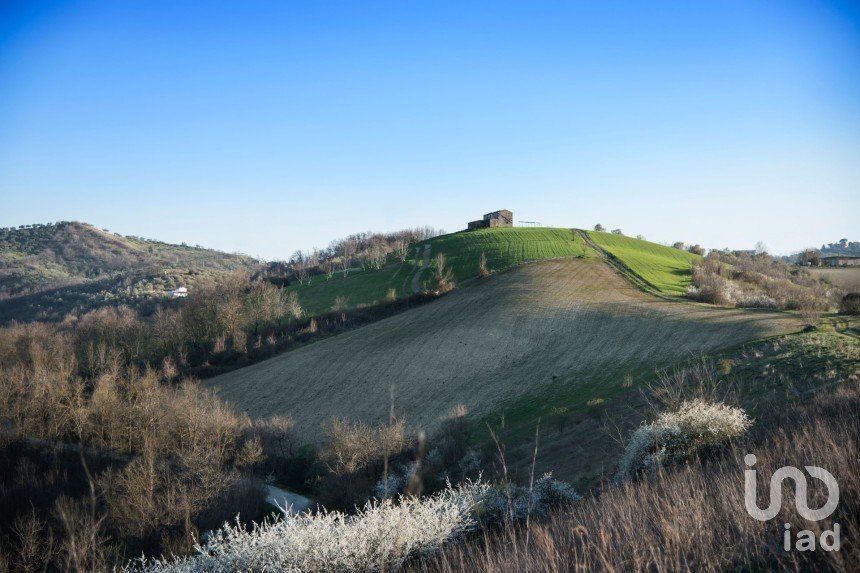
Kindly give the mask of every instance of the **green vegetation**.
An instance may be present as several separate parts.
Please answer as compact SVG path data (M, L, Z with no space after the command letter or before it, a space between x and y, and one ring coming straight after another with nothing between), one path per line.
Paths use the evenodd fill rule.
M287 291L295 291L306 315L312 316L327 312L338 306L339 298L345 308L352 308L381 302L389 296L389 292L392 288L398 298L412 293L410 278L416 263L408 261L404 263L393 263L379 270L369 269L357 269L350 271L346 277L337 272L331 278L321 275L312 277L303 284L295 282L287 287Z
M459 282L478 276L479 261L482 253L486 254L488 268L492 271L502 270L520 264L533 261L569 257L585 258L593 255L592 251L578 235L569 229L545 228L494 228L459 232L434 238L429 241L433 255L439 252L445 253L448 263L454 271L455 279Z
M287 288L297 293L306 314L313 315L329 311L340 301L350 308L377 303L389 298L391 289L398 298L413 293L413 282L420 289L435 288L432 272L437 253L445 253L446 263L452 270L457 284L479 276L479 263L484 253L489 271L500 271L526 262L567 257L585 258L593 256L593 252L577 234L567 229L539 228L494 228L460 232L436 237L413 245L410 249L410 256L403 264L389 254L389 263L380 270L367 269L351 270L346 277L336 272L329 278L324 275L317 275L301 284L295 282ZM429 245L426 267L423 263L424 250Z
M693 262L702 258L686 251L612 233L586 231L592 241L642 279L661 292L676 295L682 295L691 283L691 267Z

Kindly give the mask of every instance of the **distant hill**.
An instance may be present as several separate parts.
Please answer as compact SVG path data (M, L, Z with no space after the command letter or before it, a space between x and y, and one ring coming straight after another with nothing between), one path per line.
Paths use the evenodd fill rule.
M16 320L57 320L70 311L84 312L108 304L123 303L142 308L164 299L166 292L179 286L193 287L217 281L220 276L238 270L252 271L259 263L251 257L184 245L177 245L113 233L81 222L60 222L55 224L25 226L0 229L0 323Z

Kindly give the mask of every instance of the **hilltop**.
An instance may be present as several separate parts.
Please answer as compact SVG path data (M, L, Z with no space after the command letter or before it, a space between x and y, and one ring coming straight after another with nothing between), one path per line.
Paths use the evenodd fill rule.
M292 281L287 290L296 292L305 311L311 315L331 310L335 306L349 308L371 305L390 298L407 296L418 291L434 287L433 272L436 265L435 256L440 253L445 254L447 267L452 270L455 283L467 282L478 277L481 254L485 256L488 271L500 271L516 265L539 260L566 257L592 257L596 255L578 234L568 229L541 228L494 228L441 235L413 243L402 261L392 256L382 268L377 269L365 264L346 273L319 274L302 282Z
M104 305L124 303L139 306L163 297L166 291L179 286L189 287L217 280L219 276L238 270L252 270L258 262L246 256L116 234L85 223L73 222L60 222L55 224L25 226L0 229L0 322L11 320L56 319L73 310L84 311Z
M691 281L691 265L702 257L686 251L620 235L560 228L526 228L500 227L457 232L427 239L413 244L402 261L390 256L387 264L378 269L365 265L343 273L318 274L300 282L293 280L287 289L296 292L305 311L310 314L319 314L335 308L351 308L372 305L391 298L407 296L417 291L434 287L435 255L442 253L456 284L466 284L480 277L479 265L483 255L489 272L499 272L521 264L560 258L608 258L627 276L651 291L669 295L682 295Z

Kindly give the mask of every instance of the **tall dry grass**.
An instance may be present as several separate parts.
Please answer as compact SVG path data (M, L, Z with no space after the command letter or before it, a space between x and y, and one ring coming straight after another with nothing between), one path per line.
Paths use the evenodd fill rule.
M748 442L737 445L718 459L697 459L684 466L665 469L640 481L609 486L526 530L522 525L482 536L412 564L412 570L449 573L471 571L509 572L534 571L714 571L737 570L855 571L860 559L856 536L860 528L860 476L857 471L860 454L860 384L848 381L806 404L801 404L754 431ZM839 482L841 497L836 513L821 522L804 522L795 510L793 487L785 486L781 513L769 522L758 522L747 514L744 505L744 454L755 453L760 480L782 466L818 465L832 472ZM812 552L785 551L782 546L784 523L792 523L792 532L807 528L817 534L840 523L842 549L836 553L819 550ZM826 489L810 478L810 507L821 507L826 499ZM768 486L759 485L759 506L765 506Z

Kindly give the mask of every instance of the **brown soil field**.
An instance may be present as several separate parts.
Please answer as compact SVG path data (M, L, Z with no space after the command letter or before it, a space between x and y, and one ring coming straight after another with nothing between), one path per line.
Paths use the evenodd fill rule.
M432 303L358 329L283 354L263 362L204 381L228 402L258 418L277 414L293 416L301 439L316 441L321 437L323 424L334 417L376 422L388 416L390 389L393 385L396 409L413 426L433 431L441 417L462 403L476 419L493 415L510 406L526 417L533 397L563 396L568 404L627 392L621 387L626 373L637 377L698 355L741 345L747 341L798 330L800 321L788 314L734 309L718 309L694 303L664 301L641 292L599 260L561 259L524 265L469 284Z

